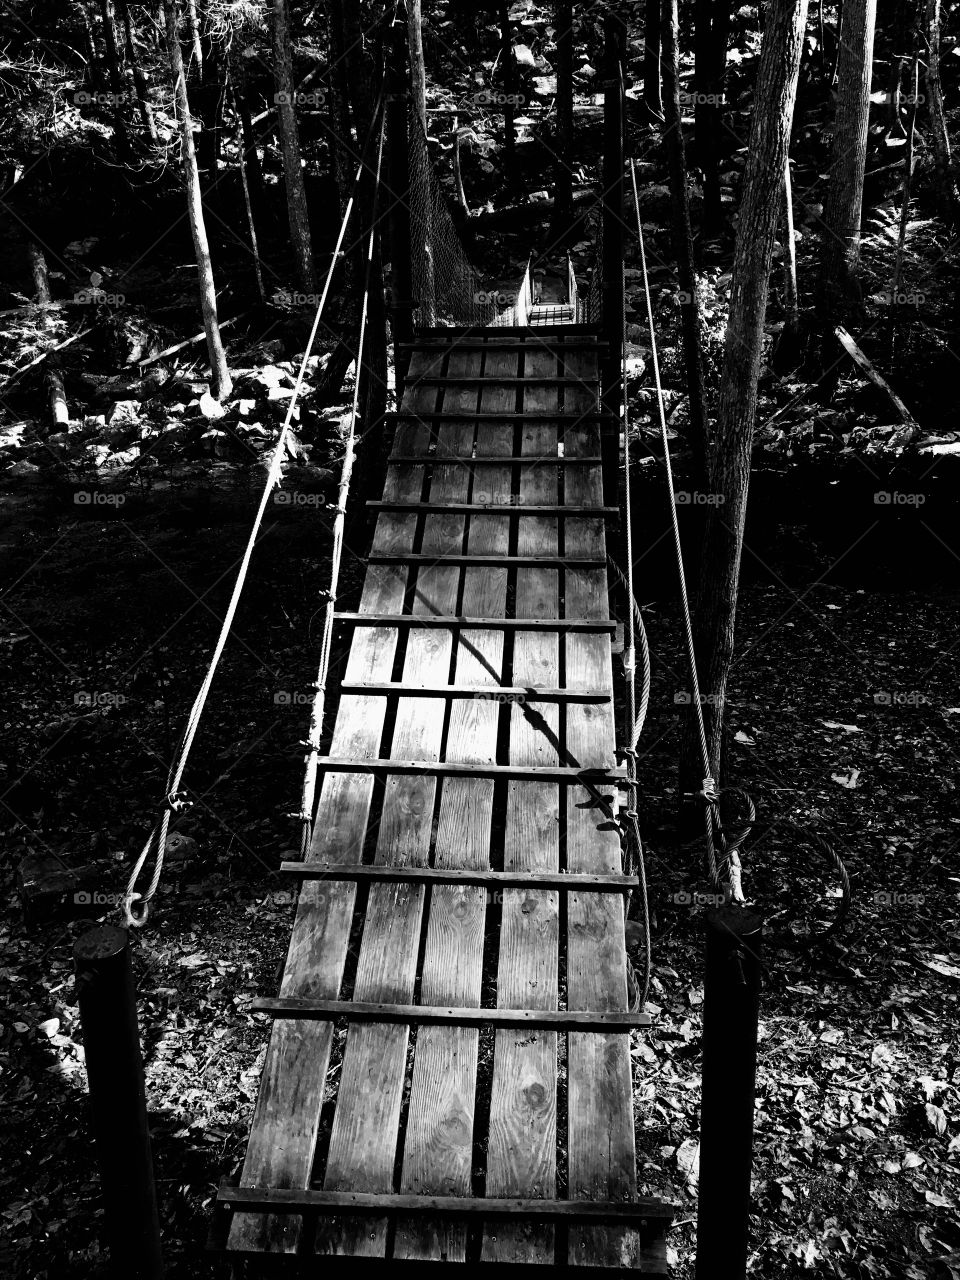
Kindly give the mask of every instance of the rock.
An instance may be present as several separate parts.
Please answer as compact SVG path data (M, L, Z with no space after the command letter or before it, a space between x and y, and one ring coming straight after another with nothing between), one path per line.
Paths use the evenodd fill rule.
M139 421L139 414L141 407L141 402L136 400L120 400L115 402L106 421L106 425L112 428L136 425Z

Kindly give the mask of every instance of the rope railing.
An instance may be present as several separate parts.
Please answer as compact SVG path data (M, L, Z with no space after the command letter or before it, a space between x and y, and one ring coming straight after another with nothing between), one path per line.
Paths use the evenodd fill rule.
M497 311L495 299L484 289L481 276L468 259L431 160L428 141L418 111L412 109L409 124L409 192L413 317L416 327L483 325L493 322Z
M362 176L368 164L365 144L342 220L322 292L301 361L295 385L270 461L265 484L214 650L199 690L191 707L184 731L168 771L160 813L132 870L120 907L126 926L140 928L147 922L150 902L158 890L163 868L171 814L188 806L189 802L181 792L181 784L214 678L230 633L245 583L265 512L274 489L281 480L291 426L336 269L341 258L348 225L352 217ZM376 169L378 186L383 140L382 95L376 107L367 142L371 141L379 124L380 140ZM342 541L342 519L340 513L346 498L343 474L336 515ZM137 886L145 867L152 857L153 867L147 887L141 891ZM330 595L335 597L339 555L335 554ZM345 460L345 478L348 486L352 460L352 444ZM356 382L359 386L360 358L358 354ZM367 296L365 292L363 314L365 321ZM358 404L354 395L354 423ZM140 903L139 914L134 909L134 902ZM335 524L335 553L338 544ZM375 217L370 239L376 229ZM324 652L329 662L328 644Z

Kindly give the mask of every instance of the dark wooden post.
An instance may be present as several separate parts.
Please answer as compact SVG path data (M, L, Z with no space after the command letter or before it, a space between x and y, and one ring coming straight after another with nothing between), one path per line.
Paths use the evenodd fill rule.
M602 408L616 420L606 419L602 428L604 503L618 506L618 464L619 426L622 403L622 359L624 336L623 300L624 202L624 149L623 58L625 28L621 17L608 10L605 17L604 80L604 142L603 177L602 336L607 345L601 359Z
M387 181L383 198L389 202L389 238L391 262L391 288L390 321L394 344L394 356L398 407L410 361L410 350L400 345L411 342L413 335L412 313L414 304L412 293L408 115L409 102L407 60L407 17L404 5L400 3L391 28L387 67L386 129Z
M696 1280L745 1280L751 1180L761 958L762 920L738 907L726 905L706 912L706 949L704 993L701 1133Z
M159 1226L128 932L115 926L100 925L85 933L74 945L75 972L97 1159L99 1165L112 1273L120 1280L163 1280Z

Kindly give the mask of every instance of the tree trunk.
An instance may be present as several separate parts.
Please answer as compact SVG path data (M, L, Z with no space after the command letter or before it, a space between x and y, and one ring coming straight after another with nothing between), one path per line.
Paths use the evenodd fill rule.
M199 74L193 92L195 112L202 125L196 139L199 170L205 175L209 190L215 193L219 159L219 144L223 98L223 90L221 82L221 59L216 41L212 37L209 20L205 14L199 36L202 58L198 68Z
M937 171L941 202L945 218L960 230L960 197L951 155L951 146L946 121L940 74L940 0L926 0L924 17L925 37L927 49L925 88L929 106L933 149Z
M663 113L661 87L661 9L660 0L646 0L644 22L644 102L650 112L661 117Z
M289 225L298 281L304 292L316 293L316 286L309 218L303 175L297 122L287 0L273 0L274 24L274 71Z
M157 143L158 135L152 106L149 96L149 83L137 56L133 38L133 29L127 0L118 0L124 29L126 53L130 64L137 94L138 106L143 123L151 140Z
M818 296L818 323L822 333L828 332L837 321L854 319L862 303L859 279L860 257L860 230L868 134L872 62L877 0L847 0L844 9L844 37L839 57L837 98L832 148L832 160L821 242Z
M555 201L551 239L562 244L569 236L573 219L573 191L571 161L573 148L573 0L557 0L555 11L557 62L557 97L556 101L557 121L554 173Z
M790 160L788 155L784 167L783 204L784 208L783 227L783 304L785 316L784 324L773 353L772 366L782 376L798 366L802 358L802 336L800 323L796 252Z
M751 459L758 384L773 249L782 202L783 176L788 151L807 13L807 0L770 0L763 39L737 233L715 443L709 461L709 488L716 501L708 506L697 593L695 638L712 777L720 778L723 711L733 648L738 586ZM685 731L681 767L681 790L698 790L703 768L692 717Z
M664 0L661 18L664 139L668 165L673 215L673 238L681 296L681 314L686 377L689 394L689 443L693 458L693 478L697 488L706 492L707 475L708 425L702 358L701 314L695 266L680 99L677 0Z
M179 39L176 0L163 0L167 47L173 81L181 143L182 162L188 217L196 255L201 307L211 369L211 393L218 401L228 397L232 390L232 383L219 331L215 285L205 225L193 136L193 126L187 92L185 72Z
M51 355L46 362L45 377L47 384L50 408L53 426L56 431L68 423L69 415L63 380L56 363L55 357ZM48 306L51 301L47 264L43 250L39 243L31 239L27 246L36 297L41 306ZM49 312L43 311L40 319L41 327L47 331L50 326Z
M891 359L895 353L898 325L900 314L900 294L906 235L911 198L914 163L916 121L918 108L919 70L919 54L915 52L910 79L911 96L907 127L897 247L891 285L890 310L891 327L890 348Z
M453 175L458 208L464 219L469 218L470 211L462 179L459 117L455 113L451 118L451 131Z
M410 0L407 5L408 25L409 73L413 107L419 117L425 134L428 133L425 90L425 65L422 38L422 17L420 0Z
M89 7L85 2L80 5L80 10L88 53L88 82L95 92L102 91L104 84L104 80L101 61L96 42L94 24Z
M188 30L190 37L192 59L195 63L195 73L199 78L203 70L203 51L200 36L200 31L196 4L196 0L186 0L186 10Z
M232 61L234 89L234 101L241 126L243 158L252 209L255 218L262 219L266 211L263 177L255 133L248 100L248 90L244 57L242 52Z
M500 3L498 7L501 39L501 76L505 98L504 109L504 124L505 172L509 183L516 174L515 100L517 92L516 64L513 51L512 28L510 18L510 8L508 3Z
M710 235L719 233L722 220L722 208L720 182L721 120L725 82L730 16L730 0L696 0L695 54L695 132L698 162L704 174L704 207L703 220L705 232Z
M129 156L129 141L123 114L123 106L126 96L117 47L114 8L113 0L101 0L100 8L105 44L106 60L113 101L113 116L118 158L125 159Z
M254 210L248 171L248 167L242 123L240 123L237 140L238 156L251 249L259 295L262 302L266 302L266 296L262 273ZM235 105L237 109L238 123L241 118L241 92L234 80L232 86Z

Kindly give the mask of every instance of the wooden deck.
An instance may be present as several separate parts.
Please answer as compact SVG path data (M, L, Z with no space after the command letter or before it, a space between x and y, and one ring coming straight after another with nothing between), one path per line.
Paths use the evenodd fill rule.
M261 1004L274 1020L244 1167L230 1218L228 1249L237 1256L360 1255L373 1258L626 1267L663 1275L668 1208L637 1196L630 1030L647 1019L628 1010L621 847L614 821L621 775L616 758L595 333L582 325L551 328L429 332L415 345L358 612L342 617L350 647L280 997ZM339 1071L330 1072L336 1026L348 1026Z

